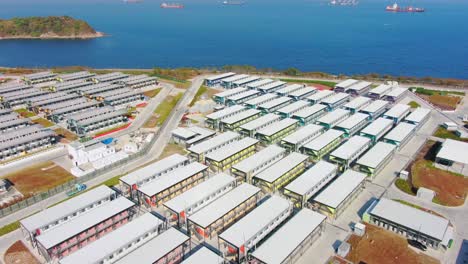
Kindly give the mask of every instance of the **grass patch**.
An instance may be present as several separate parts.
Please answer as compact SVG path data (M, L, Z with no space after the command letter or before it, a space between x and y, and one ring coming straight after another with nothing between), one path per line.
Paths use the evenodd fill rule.
M411 101L407 104L412 108L416 108L420 107L420 103L419 105L418 103L414 101Z
M37 115L33 112L26 110L28 109L20 108L22 109L17 109L13 111L17 113L21 116L24 117L29 117L27 118L32 117Z
M300 83L317 84L327 86L331 88L335 88L333 87L338 83L329 81L315 80L311 80L293 79L279 79L282 81L287 82Z
M184 93L178 93L177 95L173 96L169 96L156 108L155 113L157 117L156 125L162 125L169 115L175 106L182 97Z
M158 95L159 93L162 89L163 88L158 88L151 90L147 91L146 90L143 94L148 97L152 98Z
M415 193L410 183L406 180L399 178L397 180L396 178L395 184L397 188L406 193L414 196L415 194L416 196L416 191Z
M28 195L32 195L43 192L74 179L74 176L64 169L51 161L46 162L38 163L15 172L2 176L12 182L17 190L27 197Z
M15 221L15 222L8 224L0 228L0 237L7 234L12 232L20 228L20 223L19 221Z
M54 123L46 119L42 118L37 118L32 120L33 123L42 125L44 127L50 127L55 125Z
M93 136L98 137L104 135L108 133L122 129L125 127L126 127L130 124L127 123L125 124L121 124L123 125L116 126L103 130L100 131Z
M440 127L434 132L433 136L445 139L451 139L455 140L468 142L468 138L462 138L458 136L453 132L455 131L449 131L445 128L444 127Z
M414 90L414 92L418 94L429 95L429 96L434 95L442 95L442 96L450 94L455 95L464 96L465 94L465 92L461 91L454 91L446 90L448 91L440 90L434 90L428 89L421 87L410 87L410 89Z
M163 152L159 158L160 159L161 159L165 158L174 154L178 154L185 155L187 154L187 151L181 146L174 143L170 143L168 144L167 144L163 151Z
M410 87L415 93L420 95L420 96L428 101L432 104L437 106L444 110L454 110L463 98L459 96L464 96L466 92L456 91L443 91L426 89L422 87Z
M190 103L189 106L191 107L199 100L201 96L207 92L209 88L207 86L203 85L202 85L198 90L194 97Z

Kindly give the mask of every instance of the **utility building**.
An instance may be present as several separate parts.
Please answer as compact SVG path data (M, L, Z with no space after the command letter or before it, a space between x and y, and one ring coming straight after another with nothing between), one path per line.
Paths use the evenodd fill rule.
M231 263L240 263L247 258L248 254L255 249L258 243L276 229L280 225L291 215L293 207L289 201L283 198L276 196L272 196L256 208L226 230L218 236L221 251L227 260Z
M194 145L188 148L190 158L203 163L205 160L205 156L210 153L217 150L222 147L232 143L240 139L241 137L238 133L228 131L228 132L223 133L203 142Z
M260 189L252 185L244 183L230 191L194 214L188 217L189 234L193 240L200 242L209 239L222 232L243 216L253 210L257 205L257 199L260 193Z
M286 185L293 180L305 170L308 157L305 155L299 153L293 152L288 155L279 161L275 163L259 173L253 176L252 183L262 189L264 193L275 192Z
M328 90L320 90L322 91L318 91L305 99L313 104L317 104L323 101L323 100L332 96L336 94L332 91Z
M302 149L305 154L310 155L312 159L317 161L334 149L344 140L344 133L345 132L333 129L330 129L314 139L305 145L304 145Z
M368 114L370 119L373 120L377 119L380 116L387 110L387 106L390 104L388 102L381 100L376 100L359 111L362 113Z
M205 122L208 127L213 129L217 129L219 127L219 123L222 119L230 117L235 115L247 109L244 106L236 105L230 107L229 107L219 111L217 111L206 116Z
M300 125L302 126L313 123L328 112L326 111L327 107L324 105L320 104L316 104L312 106L309 106L293 114L292 117L294 119L299 120Z
M365 184L366 174L354 171L349 169L337 178L318 194L314 197L312 202L314 209L326 215L332 219L336 219L343 211L357 196L363 189Z
M368 151L360 158L357 160L356 165L359 170L360 171L367 174L373 180L377 174L391 161L396 151L396 146L392 144L382 142L378 142L377 144Z
M446 170L450 170L454 172L462 174L468 178L468 156L466 155L466 151L468 148L468 143L460 141L449 139L445 139L442 145L442 147L439 151L436 156L436 166L442 169Z
M239 131L242 135L250 137L255 137L257 132L257 131L270 125L281 120L281 116L271 113L269 113L245 124L240 126L240 130Z
M246 110L229 117L221 119L219 123L219 127L220 131L227 131L225 130L235 131L239 130L239 127L256 119L261 116L261 111L256 109L250 109Z
M371 141L369 138L360 136L353 136L347 141L335 150L329 155L329 160L334 163L338 164L341 171L350 167L351 163L357 160L371 145Z
M410 139L414 134L416 130L416 125L411 124L407 123L400 123L394 128L386 135L383 137L383 141L389 143L396 145L399 149L403 147Z
M275 99L279 97L275 94L268 93L270 94L264 94L256 97L245 102L244 105L249 108L255 109L260 105L264 103L266 103Z
M297 101L288 105L277 110L277 113L284 118L288 118L292 116L295 113L301 110L306 108L306 107L310 106L310 103L305 101Z
M304 208L310 198L314 196L317 193L333 179L334 179L338 171L337 165L321 160L302 174L296 179L294 180L285 187L283 193L293 201L295 207L300 208Z
M384 113L383 117L391 120L395 123L393 124L397 124L407 116L410 112L410 107L409 105L401 104L396 104L386 112Z
M207 154L205 158L206 163L212 170L217 172L224 171L231 168L235 164L248 157L255 153L258 140L251 138L247 137L227 145Z
M335 109L337 110L332 111L318 119L316 122L316 124L320 125L326 128L326 129L330 129L334 127L339 123L351 116L351 112L347 110L339 109Z
M358 83L360 81L353 79L348 79L344 81L342 81L334 86L334 91L337 92L346 92L347 88L353 85Z
M348 137L352 136L358 132L363 128L369 123L368 115L361 113L357 113L353 115L352 115L343 121L339 123L335 126L335 129L345 132L345 136Z
M349 94L345 93L335 93L335 94L329 97L323 99L320 103L327 106L328 110L331 111L336 109L342 106L348 102L349 102L350 96Z
M270 145L260 151L232 166L231 171L232 175L236 176L237 182L246 182L250 183L253 176L264 170L270 166L283 158L286 154L286 150L276 145Z
M392 129L393 125L393 121L385 118L378 118L378 119L371 123L363 129L361 131L359 135L364 136L369 138L375 143L381 138L389 131Z
M274 123L257 131L256 137L260 140L266 145L278 142L285 137L294 132L298 125L298 121L294 119L287 118L280 121Z
M288 136L282 139L280 144L285 148L290 151L299 151L301 148L303 146L315 138L323 133L325 129L321 126L313 124L311 124L301 128Z
M359 96L353 99L349 102L344 105L343 104L343 109L351 111L352 115L353 114L357 112L361 109L370 104L372 101L370 98L362 96Z

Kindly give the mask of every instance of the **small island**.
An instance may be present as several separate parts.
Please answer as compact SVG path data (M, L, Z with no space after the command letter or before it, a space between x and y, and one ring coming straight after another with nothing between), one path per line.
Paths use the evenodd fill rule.
M48 17L36 17L14 18L6 20L0 19L0 40L9 39L86 39L102 37L104 34L95 30L85 21L66 16L50 16Z

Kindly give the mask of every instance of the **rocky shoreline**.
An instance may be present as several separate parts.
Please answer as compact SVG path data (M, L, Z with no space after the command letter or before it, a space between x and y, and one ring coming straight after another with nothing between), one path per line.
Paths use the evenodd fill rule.
M97 32L94 34L72 35L70 36L61 36L51 33L49 33L43 34L37 37L29 36L25 35L15 36L0 36L0 40L17 40L24 39L22 40L34 39L47 40L58 39L79 40L90 39L99 38L107 36L109 36L102 32Z

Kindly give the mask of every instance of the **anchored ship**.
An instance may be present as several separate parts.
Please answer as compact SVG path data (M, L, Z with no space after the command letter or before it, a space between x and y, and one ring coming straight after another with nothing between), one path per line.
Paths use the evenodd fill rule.
M425 9L423 8L419 8L410 6L406 7L399 7L397 3L392 4L394 5L388 6L386 7L386 11L393 12L425 12Z
M338 6L354 6L358 4L359 2L356 0L332 0L328 3L331 5Z
M224 6L225 5L242 5L246 2L242 1L232 1L226 0L222 2Z
M168 8L179 9L184 8L184 5L177 3L165 3L165 2L160 5L161 8Z

